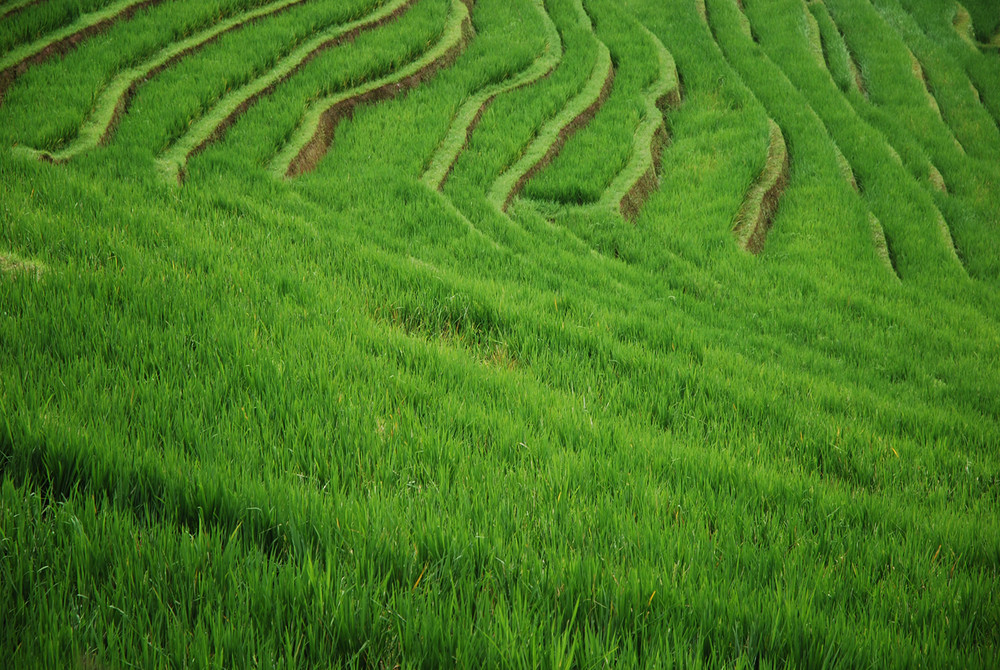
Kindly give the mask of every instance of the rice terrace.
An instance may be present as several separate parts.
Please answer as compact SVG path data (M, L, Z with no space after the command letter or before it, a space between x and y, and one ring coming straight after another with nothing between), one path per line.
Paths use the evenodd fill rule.
M940 0L0 0L0 666L12 668L984 668L1000 668L1000 1Z

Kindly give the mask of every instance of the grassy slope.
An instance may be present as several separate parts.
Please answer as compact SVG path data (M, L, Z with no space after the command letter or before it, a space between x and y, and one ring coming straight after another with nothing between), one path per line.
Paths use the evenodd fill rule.
M914 80L887 98L895 60L883 63L845 18L852 2L828 2L872 87L870 99L839 87L810 49L799 0L744 0L754 43L731 0L707 0L711 32L690 3L630 0L623 5L669 49L684 80L685 102L668 115L673 142L664 150L660 184L632 226L607 213L566 212L553 223L515 201L508 218L486 202L489 186L594 68L570 0L545 2L567 48L559 68L537 84L498 97L486 110L440 195L418 180L465 99L531 65L546 37L529 1L479 0L473 13L477 35L454 65L406 96L360 110L340 127L317 171L292 182L275 181L266 169L312 99L404 66L438 36L447 14L444 0L422 0L400 20L322 55L245 113L220 141L192 159L184 189L162 183L153 164L177 123L224 93L223 71L257 73L252 55L221 62L218 57L257 35L281 41L284 22L264 23L193 55L140 88L112 143L59 167L0 152L0 648L16 665L98 660L101 664L326 667L332 660L360 665L600 665L994 666L997 659L1000 459L1000 347L995 266L986 260L950 267L930 215L938 207L982 259L996 256L997 193L990 171L956 153ZM144 33L111 33L19 78L0 110L4 142L54 140L80 120L108 74L197 27L195 18L169 24L164 7L134 20ZM791 156L791 179L760 257L738 250L731 223L768 153L768 117L782 126ZM919 55L950 119L945 77L966 56L957 41L932 49L922 41L934 17L916 12L891 44ZM904 279L895 283L879 261L867 225L870 210L884 222ZM72 92L40 129L31 127L31 101L62 89ZM955 132L989 147L995 131L975 109ZM914 173L919 161L934 159L955 194L936 193ZM843 179L834 139L863 184L859 194ZM911 129L878 113L918 104Z

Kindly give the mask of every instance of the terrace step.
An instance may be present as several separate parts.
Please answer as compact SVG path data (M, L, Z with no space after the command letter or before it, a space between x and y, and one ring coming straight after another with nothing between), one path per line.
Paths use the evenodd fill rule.
M438 70L451 64L464 49L472 34L472 27L468 5L461 0L452 0L449 18L441 38L421 59L390 75L342 93L324 98L314 103L306 110L305 117L292 139L273 161L271 169L276 176L295 177L312 170L327 152L338 124L352 115L355 108L363 104L387 100L412 88L432 77Z
M227 34L243 28L254 22L279 14L303 3L308 0L279 0L231 18L166 47L139 65L117 74L99 95L95 106L90 115L83 123L76 138L63 148L55 151L27 150L40 159L58 163L70 160L81 153L108 142L118 123L140 86L184 58L211 44Z
M14 81L31 67L45 61L58 54L65 54L86 39L107 30L116 23L127 20L137 12L163 2L165 0L124 0L101 10L84 15L70 25L28 44L13 50L0 59L0 104L2 104L7 90Z
M977 46L975 36L972 17L970 13L961 3L956 1L955 4L955 13L953 19L953 27L962 40L974 48Z
M734 222L733 231L741 247L756 255L762 251L767 234L773 222L781 196L789 181L790 165L787 148L782 131L776 122L769 118L769 143L767 159L764 168L748 192Z
M659 76L647 91L644 114L634 137L632 156L624 169L617 175L601 198L601 204L614 207L625 218L634 222L648 197L660 186L659 172L662 152L669 140L669 134L664 117L665 112L680 105L682 97L679 77L673 57L660 40L643 25L642 30L656 48Z
M398 18L413 6L417 0L392 0L352 22L326 29L278 61L272 69L230 93L220 100L182 136L175 141L157 160L158 169L169 181L183 181L186 164L191 157L205 149L208 145L222 138L229 127L260 98L270 94L279 85L290 78L323 52L348 42L365 32L374 30Z
M16 13L37 4L44 2L46 0L15 0L7 5L0 6L0 20L7 19Z
M533 0L542 19L546 35L545 51L525 70L508 80L483 89L465 101L456 114L444 139L429 161L427 167L420 179L432 189L441 190L455 164L466 147L471 136L487 107L499 96L532 84L549 75L560 62L563 50L559 31L546 10L543 0Z
M592 119L610 93L615 74L610 52L606 45L597 40L598 57L590 76L579 93L566 104L560 113L545 124L525 149L521 157L495 180L488 194L488 200L504 213L513 199L520 191L531 177L551 161L558 153L572 134ZM593 27L579 0L577 4L582 20L592 32Z

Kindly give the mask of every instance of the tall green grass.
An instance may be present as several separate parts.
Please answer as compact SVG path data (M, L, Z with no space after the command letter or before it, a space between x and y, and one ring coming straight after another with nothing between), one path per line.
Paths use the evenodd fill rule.
M448 17L445 0L422 0L398 20L324 53L243 113L222 139L191 159L184 187L162 183L154 161L167 116L197 108L183 93L217 94L221 75L208 61L246 43L218 43L142 86L111 143L64 165L49 165L0 148L0 651L12 666L509 667L994 667L998 654L1000 376L1000 343L995 282L952 266L935 236L933 210L964 213L988 255L991 198L961 176L982 164L949 146L916 81L887 75L908 64L893 57L877 68L859 28L836 16L872 81L899 89L846 94L812 53L799 0L743 1L755 43L730 0L707 0L711 32L692 2L630 1L621 6L665 45L684 81L685 103L669 114L673 142L663 152L661 183L631 225L610 211L565 208L549 220L524 200L502 215L487 200L488 187L588 78L595 61L569 0L544 3L566 47L560 67L536 84L498 96L484 114L440 194L419 179L465 100L529 67L546 43L544 26L528 1L479 0L472 14L477 34L453 65L404 96L355 110L314 172L292 181L274 179L266 168L313 100L404 68L436 41ZM769 117L781 125L791 155L792 177L760 257L737 248L732 220L767 158ZM24 134L31 101L47 95L43 66L24 75L0 108L7 146ZM894 280L880 261L867 225L871 210L884 222L903 281ZM910 22L887 22L890 55L920 50ZM911 170L924 157L950 178L948 195L930 189ZM67 79L85 71L97 38L61 62ZM948 67L957 43L919 55L929 71ZM888 119L913 106L916 137ZM859 176L860 194L849 185L836 146Z

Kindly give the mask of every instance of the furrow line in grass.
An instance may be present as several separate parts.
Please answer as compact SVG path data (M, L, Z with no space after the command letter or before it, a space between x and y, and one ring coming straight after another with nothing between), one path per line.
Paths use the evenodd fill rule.
M790 177L790 163L786 144L781 129L773 119L769 119L769 143L767 159L764 168L748 192L734 222L733 231L741 247L755 255L761 251L777 210L778 204Z
M488 106L499 96L532 84L548 76L561 61L563 49L559 32L541 0L533 1L542 18L546 33L546 44L544 52L526 69L509 79L479 91L461 106L441 144L432 156L421 178L427 186L435 190L441 190L451 171L468 144L470 138Z
M868 221L874 247L878 257L897 280L901 280L897 270L881 223L873 212L868 207ZM837 143L831 136L830 141L833 147L839 169L845 181L857 195L861 196L861 190L853 169Z
M241 29L258 20L277 15L309 0L280 0L279 1L224 21L163 49L140 65L119 73L102 92L92 112L82 125L76 138L62 149L53 152L34 149L25 149L32 155L53 162L66 162L82 152L95 148L108 141L139 87L150 79L187 56L213 43L228 33Z
M969 85L974 97L980 106L985 110L986 114L994 123L997 127L998 131L1000 131L1000 115L995 114L989 106L983 103L982 96L979 89L970 76L969 79Z
M959 2L955 1L955 12L952 23L955 30L962 40L974 48L976 48L976 41L975 37L972 17L968 10Z
M829 72L829 65L825 55L819 23L810 5L814 6L822 5L822 0L802 0L806 18L806 31L810 47L818 62ZM884 233L880 223L873 213L869 212L871 220L876 249L880 257L884 257L889 267L897 278L899 277L890 259ZM831 137L838 164L845 179L855 192L861 193L854 172L839 146ZM947 193L943 177L936 167L931 164L929 180L940 192ZM918 76L924 84L931 104L940 117L940 112L934 99L926 88L926 82L923 78L923 73L915 56L910 51L910 56L913 61L915 74L919 71ZM961 148L960 144L955 140L957 146Z
M964 49L956 40L948 50L942 45L939 37L926 32L914 16L900 4L888 0L876 4L875 8L885 21L894 28L901 40L920 60L928 88L938 103L944 124L963 154L970 154L975 158L993 161L1000 146L1000 114L996 114L997 106L995 71L988 72L976 67L983 55L977 51ZM987 83L991 105L984 105L973 80L974 75L981 85ZM961 90L967 80L971 96L965 95ZM940 87L935 88L935 80Z
M956 148L961 154L966 155L965 149L951 128L945 121L939 105L923 68L919 60L909 47L906 48L911 60L913 74L921 84L925 93L928 104L942 123L950 136Z
M845 41L845 47L848 57L848 63L854 82L854 86L857 92L861 94L866 99L869 97L867 87L861 70L855 55Z
M739 27L742 33L752 41L756 43L758 40L752 29L749 19L746 14L741 0L732 0L737 10ZM697 10L705 23L709 28L714 40L718 43L718 39L713 22L709 16L709 11L704 0L698 0Z
M6 19L16 13L47 0L19 0L6 7L0 8L0 20Z
M962 268L966 273L965 263L955 243L948 224L943 214L935 203L934 207L937 226L941 234L942 239L947 248L954 259Z
M854 171L848 160L836 142L831 136L830 141L833 147L839 170L844 178L845 182L858 194L860 190Z
M965 151L952 129L945 121L920 61L901 34L898 46L887 31L894 23L898 32L901 11L895 15L884 7L881 15L870 9L873 16L858 17L852 12L857 10L857 5L846 5L840 1L828 0L832 11L838 11L842 19L852 21L849 25L855 44L867 54L871 67L870 76L883 82L870 104L855 100L851 101L857 113L878 128L884 135L887 143L894 144L907 155L907 169L916 180L948 195L947 182L935 162L943 160L946 167L954 169L956 163L950 150L944 151L942 137L964 157ZM909 75L913 76L920 88L913 88L905 78ZM949 177L957 183L964 181L950 171ZM880 20L888 25L882 26Z
M922 86L929 105L948 132L957 150L964 155L965 150L954 134L944 121L941 111L936 99L932 93L922 66L914 53L906 46L911 62L913 74ZM931 162L929 168L928 180L940 192L947 194L948 190L943 176L935 165Z
M820 33L825 66L831 77L841 90L846 91L855 86L856 82L851 66L851 58L844 40L827 7L822 0L809 0L807 7L815 20Z
M452 0L450 15L441 38L434 47L418 60L396 72L369 83L317 101L307 109L304 119L290 142L277 156L272 164L272 172L278 177L294 177L313 170L326 153L333 140L335 130L341 121L352 116L354 109L360 105L387 100L415 87L454 62L465 48L473 32L469 7L471 0Z
M829 142L840 175L856 195L860 196L861 189L853 168L823 120L815 111L810 103L804 99L800 102L807 115L811 117L819 130ZM739 226L746 221L753 222L753 208L760 197L760 191L766 188L767 183L763 173L750 191L737 217L737 223L733 230L741 241L746 240L751 245L743 244L749 251L756 251L752 247L754 240L752 236L758 231L747 225L741 232ZM877 255L894 275L898 279L893 263L891 253L881 224L867 206L868 214L868 227ZM836 80L824 57L816 58L816 41L808 29L803 31L805 52L812 54L819 70L830 74L830 81L836 85ZM795 86L776 64L772 63L781 74L778 79L783 79L790 88ZM768 164L765 165L765 174L769 166L773 168L772 149L769 149ZM898 163L900 159L893 149L889 147L890 154ZM806 15L816 18L807 6L803 5ZM756 243L762 247L764 237L760 234ZM832 22L827 21L827 29L833 29ZM774 145L774 127L772 127L772 148ZM816 27L818 33L819 27L817 19ZM847 54L841 52L842 57ZM750 216L746 216L749 209Z
M936 99L931 92L923 69L915 54L907 46L907 49L911 62L913 74L921 84L923 88L929 105L938 117L942 118L941 111Z
M768 117L769 139L767 156L764 167L746 194L734 220L732 230L740 247L756 255L763 249L763 245L777 210L777 205L790 177L790 163L786 144L780 127L772 118ZM729 60L720 42L714 23L709 17L706 6L705 19L714 43L724 59ZM738 7L740 16L748 21L742 7ZM756 98L756 93L750 91Z
M707 12L707 8L704 0L695 0L696 10L699 16L706 25L709 24Z
M747 16L742 0L734 0L736 6L738 10L738 15L739 25L741 30L745 36L756 42L758 41Z
M868 219L874 246L877 255L886 267L888 271L890 271L897 281L901 281L899 273L897 269L881 223L873 212L868 211Z
M626 219L635 220L648 197L660 186L659 175L662 151L670 140L664 117L665 112L680 105L682 95L679 78L673 57L660 40L644 26L640 27L653 43L657 56L659 76L647 91L644 115L634 136L632 155L627 165L612 181L601 200L603 205L613 207Z
M813 0L811 6L825 18L833 30L833 36L837 41L837 45L842 51L846 59L846 63L850 73L852 87L860 94L867 99L868 95L867 87L856 57L847 42L842 31L823 0ZM818 23L820 18L814 11L813 13Z
M109 28L117 22L127 20L138 11L159 4L165 0L124 0L107 8L82 16L70 25L29 44L13 50L0 59L0 104L2 104L6 91L16 78L22 75L32 66L43 62L57 54L64 54L73 49L82 41Z
M933 217L940 234L940 239L944 244L948 255L957 262L963 273L967 274L965 266L957 249L945 219L937 205L931 198L923 202L928 210L928 214ZM881 143L891 160L901 167L905 167L902 159L896 149L885 135L879 132ZM850 107L857 119L871 130L875 130L866 122L859 115L855 106L858 102L845 101ZM892 253L891 247L887 246L887 253L895 269L895 257ZM880 247L879 234L873 233L876 240L876 247ZM908 177L918 184L919 180L907 172ZM824 126L828 123L821 118ZM782 72L786 69L782 67ZM827 133L831 129L827 128ZM936 171L936 167L932 172Z
M563 109L543 127L526 148L520 159L498 177L491 188L487 199L504 213L513 199L532 176L544 167L556 156L570 136L592 119L610 93L615 74L610 52L605 44L595 37L598 49L598 57L591 75L579 93L567 103ZM582 19L586 21L592 31L593 27L586 13L578 2Z
M277 86L291 77L323 52L354 39L361 33L376 29L398 18L415 4L418 0L392 0L366 16L349 23L328 28L278 61L272 69L230 93L220 100L182 136L175 141L157 160L158 169L170 180L183 181L186 162L210 144L221 138L232 123L259 99L271 93Z
M829 70L828 64L824 52L822 38L820 27L815 15L813 14L806 1L802 0L802 5L805 22L805 30L809 43L810 49L817 61L824 69Z

